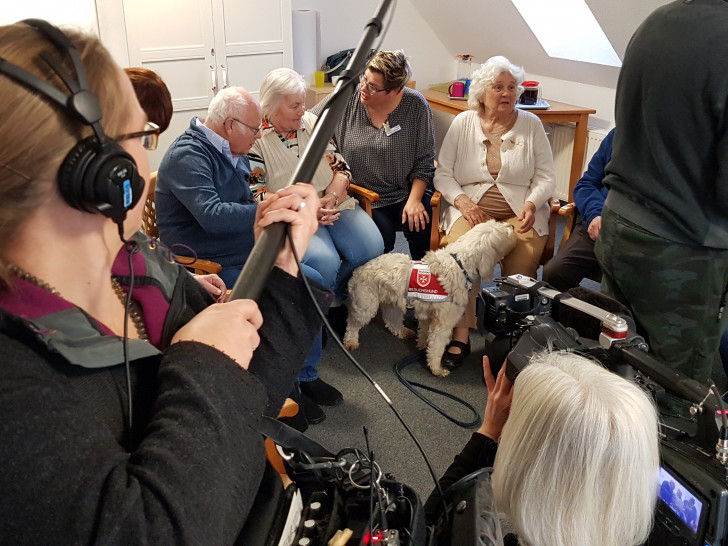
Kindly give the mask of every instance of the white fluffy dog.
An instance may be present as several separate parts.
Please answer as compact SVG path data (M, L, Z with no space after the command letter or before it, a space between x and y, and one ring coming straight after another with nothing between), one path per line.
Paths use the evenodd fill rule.
M422 261L437 278L442 287L451 297L451 301L429 301L421 299L411 299L415 317L419 322L418 349L427 348L427 363L433 375L444 376L449 375L449 370L442 368L441 361L444 351L451 338L452 330L464 313L468 299L468 284L478 278L491 280L495 264L515 246L517 238L512 227L507 224L491 220L474 227L455 242L442 249L427 252ZM353 350L359 348L359 330L370 322L381 305L385 326L394 335L402 339L414 337L414 332L402 325L407 306L409 285L413 263L408 255L400 253L389 253L381 256L356 269L349 283L349 312L344 344L347 349Z

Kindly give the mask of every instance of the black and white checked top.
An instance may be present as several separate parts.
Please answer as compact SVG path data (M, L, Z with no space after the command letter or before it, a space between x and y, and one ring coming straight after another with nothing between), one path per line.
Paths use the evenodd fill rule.
M383 127L377 128L373 125L366 108L359 100L359 86L354 86L354 90L340 119L337 124L334 137L339 151L351 168L352 182L377 192L380 196L380 201L373 204L373 208L400 203L408 198L413 179L421 179L431 187L435 171L434 162L435 155L434 130L431 110L425 98L415 90L405 87L401 102L389 116ZM310 111L319 116L326 101L322 101Z

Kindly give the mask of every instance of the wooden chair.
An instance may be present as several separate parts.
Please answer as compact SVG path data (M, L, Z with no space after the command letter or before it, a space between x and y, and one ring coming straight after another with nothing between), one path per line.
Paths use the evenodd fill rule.
M540 265L544 265L554 256L555 248L555 241L557 225L557 219L561 208L560 201L556 199L551 199L550 204L551 212L549 218L549 232L546 244L542 253L540 261Z
M348 192L354 195L358 200L363 210L371 217L372 215L372 204L377 202L380 200L380 196L376 192L355 184L349 184Z
M554 256L557 217L559 216L560 202L556 199L550 200L551 213L549 219L549 233L546 244L542 253L539 264L543 265ZM433 221L430 250L438 250L440 243L440 239L442 234L437 224ZM441 203L440 205L441 196L440 192L436 192L432 199L433 218L439 218Z
M155 189L157 176L157 171L151 173L147 198L145 204L142 216L142 230L151 237L159 238L159 234L156 221ZM196 274L219 274L222 268L219 263L209 260L192 258L187 256L175 255L176 261L187 268L191 270Z

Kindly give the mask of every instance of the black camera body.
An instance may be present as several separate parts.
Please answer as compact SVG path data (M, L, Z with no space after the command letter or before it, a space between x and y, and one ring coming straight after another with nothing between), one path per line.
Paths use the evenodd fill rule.
M478 312L480 328L495 335L509 335L517 329L523 319L529 315L550 315L552 306L550 298L533 293L528 289L507 278L501 280L495 287L483 289L481 293L482 312Z
M618 316L553 289L530 278L518 275L498 280L496 288L482 290L483 305L478 314L479 324L486 331L486 352L497 353L507 346L506 374L513 382L535 353L548 349L573 351L599 360L612 372L639 383L657 397L666 391L693 403L691 411L695 412L693 420L676 421L662 416L661 465L658 483L660 493L655 515L655 523L647 544L651 546L689 546L728 545L728 459L725 452L726 442L719 441L720 405L715 395L705 386L679 375L647 353L647 346L641 338L628 331L627 323ZM599 339L584 337L580 327L595 319L602 323ZM571 307L568 322L573 328L557 321L559 315L566 316L564 306ZM592 324L585 330L593 334ZM500 356L491 354L491 362Z

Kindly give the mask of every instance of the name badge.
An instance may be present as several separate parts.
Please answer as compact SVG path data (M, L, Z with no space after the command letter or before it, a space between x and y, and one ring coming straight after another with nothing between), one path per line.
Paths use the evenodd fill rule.
M390 136L401 130L401 126L399 124L393 127L390 127L388 123L386 121L383 126L385 130L385 134L386 136Z

